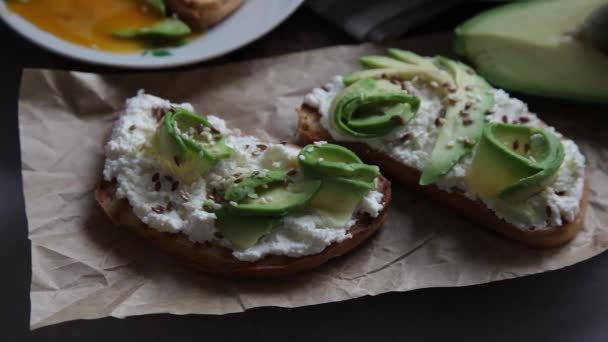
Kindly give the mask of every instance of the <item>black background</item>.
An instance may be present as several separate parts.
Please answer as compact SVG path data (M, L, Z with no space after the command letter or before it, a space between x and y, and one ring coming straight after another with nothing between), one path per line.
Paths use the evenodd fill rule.
M89 321L74 321L29 331L30 251L22 193L17 117L18 86L22 69L26 67L60 68L100 72L124 72L119 70L87 66L49 53L31 44L0 23L1 48L0 55L0 177L0 274L0 341L170 341L174 340L219 341L253 340L268 341L365 341L422 340L437 341L454 340L479 341L608 341L608 271L608 257L606 253L572 267L549 273L495 283L461 288L427 289L403 293L393 293L341 302L294 309L258 308L243 313L220 316L190 315L185 316L153 315L123 319L108 318ZM266 37L236 52L204 65L243 60L330 45L356 43L351 38L304 7ZM448 13L411 33L407 36L452 29L457 23L487 6L483 5L469 5Z

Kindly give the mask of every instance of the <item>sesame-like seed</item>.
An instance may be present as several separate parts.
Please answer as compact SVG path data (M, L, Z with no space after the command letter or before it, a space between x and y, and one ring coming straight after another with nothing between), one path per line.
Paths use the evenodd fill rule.
M171 186L171 190L172 192L177 190L179 186L180 183L178 181L174 181L176 182L173 182Z
M546 215L549 219L552 215L552 210L550 206L546 206L545 210L546 214Z
M399 124L399 125L403 125L405 123L402 117L398 115L391 116L391 121L393 121Z
M417 82L419 80L419 76L415 75L417 76L415 76L412 78L412 82Z
M190 200L190 196L183 190L181 191L180 192L180 198L184 201L186 202Z
M154 187L155 191L160 191L162 186L160 182L156 182Z
M508 123L508 119L507 115L503 115L502 118L502 122L504 123Z
M522 123L528 123L530 120L530 118L526 116L522 116L519 118L519 122Z
M214 194L212 193L208 193L207 196L207 198L214 201L215 203L216 199L216 198Z
M154 182L158 182L158 181L160 177L160 173L158 172L156 172L152 177L152 181Z
M153 211L158 214L160 214L164 213L166 209L162 206L161 205L157 205L157 206L152 207L152 211Z
M400 139L403 143L404 142L410 139L411 137L411 133L409 132L407 132L401 136Z
M135 130L136 126L136 124L135 126L134 124L130 126L128 130L131 131Z
M431 81L430 84L433 88L435 88L439 86L438 82L434 81Z
M259 149L262 151L266 150L268 146L264 144L258 144L257 147Z
M513 143L513 149L516 150L518 149L519 145L519 141L517 140L516 139Z
M238 205L235 201L231 201L228 203L232 206L237 206Z
M297 158L302 161L305 160L305 156L303 155L301 155Z

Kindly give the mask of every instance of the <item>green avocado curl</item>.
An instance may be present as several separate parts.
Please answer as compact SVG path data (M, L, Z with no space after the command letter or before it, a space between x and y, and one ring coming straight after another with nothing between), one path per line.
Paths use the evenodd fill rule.
M173 108L165 114L153 139L153 150L158 156L161 162L179 178L184 181L190 181L194 180L204 173L219 160L229 158L234 151L225 143L225 138L205 119L183 108Z
M497 123L493 124L486 124L476 153L466 176L467 185L473 192L485 197L514 202L522 201L541 191L551 183L554 178L564 159L563 147L559 138L554 134L545 129L519 125Z
M346 135L362 138L371 138L385 135L394 129L405 124L414 117L419 107L419 98L401 91L400 87L386 80L367 78L358 81L347 87L332 103L331 113L333 123L340 132Z

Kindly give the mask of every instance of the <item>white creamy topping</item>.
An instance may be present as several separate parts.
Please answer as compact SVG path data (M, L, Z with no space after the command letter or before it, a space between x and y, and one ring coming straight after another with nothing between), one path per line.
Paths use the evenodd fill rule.
M516 207L499 206L490 199L480 198L487 206L495 211L498 217L521 229L541 229L561 225L574 219L578 213L584 185L584 177L585 159L574 142L564 138L552 127L545 126L534 113L529 112L527 105L518 99L512 98L503 90L495 89L493 92L495 103L492 114L485 117L492 122L508 122L546 128L562 138L565 155L564 161L558 172L553 184ZM439 94L430 86L419 81L405 81L403 88L420 99L420 107L415 117L405 125L394 130L385 136L368 139L363 139L345 135L337 131L330 122L331 103L344 88L341 76L336 76L322 88L316 88L304 97L304 103L318 110L321 115L321 123L336 141L361 141L376 150L383 152L407 166L422 170L428 163L439 132L434 122L444 108ZM478 198L468 190L465 183L465 175L472 161L474 153L462 158L449 173L436 182L437 186L446 191L452 191L456 188L464 192L465 196L473 199Z
M265 143L252 136L241 136L239 130L226 128L225 121L215 116L207 116L208 120L214 127L227 136L226 144L234 149L233 156L217 163L201 178L191 184L179 184L151 154L149 147L150 139L156 130L158 122L155 112L159 108L178 106L193 110L190 104L173 104L163 99L140 92L136 97L127 100L126 107L114 126L111 137L106 146L106 159L103 174L106 181L116 180L116 197L128 199L136 216L149 226L160 231L186 234L192 241L214 243L234 250L233 255L240 260L255 261L267 255L284 255L296 257L319 253L332 243L342 241L350 237L348 230L354 221L340 227L328 227L313 209L287 216L279 226L253 246L244 250L237 250L227 240L216 237L215 214L204 210L203 207L210 189L221 189L227 187L234 180L237 173L246 174L256 171L297 167L298 148L287 145ZM371 190L363 200L358 211L376 217L382 208L382 194Z

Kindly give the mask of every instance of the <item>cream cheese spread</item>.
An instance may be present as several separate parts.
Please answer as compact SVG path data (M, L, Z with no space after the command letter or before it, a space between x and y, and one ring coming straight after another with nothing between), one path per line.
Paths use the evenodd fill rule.
M511 97L503 90L493 89L495 104L490 114L485 117L491 122L507 122L547 128L561 138L564 149L565 157L553 183L542 191L516 206L500 206L491 199L479 198L501 218L513 225L524 230L545 229L571 222L578 214L584 186L585 159L574 142L565 138L551 127L547 127L535 114L530 112L526 104L519 100ZM378 138L364 139L349 136L339 133L330 123L330 114L332 102L345 87L340 76L335 76L332 80L321 88L315 88L303 98L305 104L318 110L321 115L321 124L336 141L362 141L373 149L384 153L407 166L422 170L429 161L439 130L434 124L444 107L439 94L431 85L417 81L403 81L403 89L420 98L420 107L415 117L405 125L394 130L389 134ZM473 153L461 159L450 172L435 183L438 187L446 191L461 190L468 198L477 199L475 195L468 191L465 182L465 174L473 159Z
M234 149L233 157L217 162L204 176L190 184L181 184L151 155L149 143L158 125L158 112L164 108L180 106L192 111L192 106L188 104L173 104L166 100L140 92L137 96L127 100L126 107L115 124L110 138L105 148L106 156L103 174L106 181L116 181L116 197L127 199L137 217L151 228L170 233L184 233L191 241L212 243L232 249L234 257L244 261L256 261L268 255L283 255L297 257L319 253L332 243L340 242L351 237L348 231L354 220L340 227L328 226L312 208L289 215L268 235L262 238L253 246L240 251L216 233L214 212L204 210L204 203L212 190L225 188L235 179L234 174L273 169L284 169L289 166L297 166L298 148L288 145L263 142L254 137L241 135L239 130L227 128L223 119L210 115L207 119L214 127L227 136L226 144ZM358 211L377 217L383 206L381 193L371 190L363 200Z

